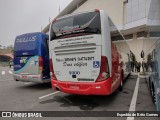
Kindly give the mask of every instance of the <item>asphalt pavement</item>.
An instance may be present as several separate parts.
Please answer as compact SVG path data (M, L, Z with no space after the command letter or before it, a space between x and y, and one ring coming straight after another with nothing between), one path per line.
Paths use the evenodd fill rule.
M141 120L146 119L151 120L160 120L156 117L106 117L102 116L96 117L92 117L92 115L87 116L88 112L92 112L93 116L100 113L95 111L109 112L124 111L156 111L155 105L152 102L151 95L147 86L146 79L140 78L136 75L132 75L125 81L122 92L118 90L109 96L92 96L74 95L68 94L61 92L54 91L51 87L51 83L40 84L28 82L19 82L13 80L13 69L6 67L0 67L0 111L59 111L65 114L66 111L70 111L71 116L73 112L73 116L66 117L67 115L55 117L37 118L39 120L44 119L49 119L53 120L55 119L60 120L58 119L69 120L96 120L107 120L105 119L114 120ZM76 112L80 114L78 118L74 116ZM29 118L35 120L36 118ZM1 117L0 120L4 120ZM7 119L13 119L12 117ZM15 118L16 120L21 118ZM27 117L22 119L28 119Z

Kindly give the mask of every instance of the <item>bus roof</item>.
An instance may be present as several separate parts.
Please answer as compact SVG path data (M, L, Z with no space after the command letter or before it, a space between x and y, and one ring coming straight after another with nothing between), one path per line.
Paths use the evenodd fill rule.
M32 33L27 33L16 36L16 38L28 36L30 36L37 35L35 36L42 35L48 35L42 32L34 32Z
M58 20L68 17L80 14L92 12L105 12L103 10L95 9L87 11L82 11L73 13L67 14L66 15L55 18L52 22L55 22L53 21ZM107 14L106 13L106 15L107 15Z

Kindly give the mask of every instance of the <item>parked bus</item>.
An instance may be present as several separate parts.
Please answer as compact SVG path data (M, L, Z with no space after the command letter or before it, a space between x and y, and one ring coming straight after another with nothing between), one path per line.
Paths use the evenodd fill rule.
M129 75L129 54L130 50L128 45L121 34L116 28L104 11L100 10L94 10L94 11L72 14L64 16L57 18L51 23L50 28L50 39L49 43L50 53L50 64L51 68L50 71L52 87L53 89L62 91L63 92L72 94L91 95L109 95L113 93L117 88L122 89L123 82L126 76Z
M156 69L155 74L155 78L154 85L155 89L153 90L155 90L155 94L156 102L155 101L156 105L157 111L160 111L160 40L156 47L155 52L155 65Z
M147 61L149 68L148 72L145 73L148 74L149 74L149 81L147 81L148 84L151 91L152 98L153 102L156 106L157 111L160 111L160 39L159 41L160 37L160 31L159 33L160 30L155 32L150 32L153 33L151 34L156 33L154 37L152 36L151 35L150 40L154 41L153 42L152 48L148 48L152 50L152 52L150 52L147 54L148 58L147 56Z
M48 44L49 36L46 34L38 32L34 33L29 33L17 36L15 40L14 47L14 80L18 81L31 82L41 83L50 81L50 70L49 63L49 51Z

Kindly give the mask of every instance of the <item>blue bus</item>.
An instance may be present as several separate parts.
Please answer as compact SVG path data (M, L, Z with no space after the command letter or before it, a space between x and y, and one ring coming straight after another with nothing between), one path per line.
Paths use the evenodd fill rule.
M160 42L158 39L158 43L157 41L156 46L152 53L153 53L154 57L153 66L153 71L152 71L153 73L151 78L152 78L150 82L151 82L150 85L152 95L152 99L156 106L158 112L159 110L160 112Z
M50 82L50 74L49 57L49 53L48 42L49 36L46 34L40 32L36 32L34 33L29 33L17 36L15 40L14 47L14 72L13 77L14 75L14 80L18 81L29 82L42 83L46 82Z

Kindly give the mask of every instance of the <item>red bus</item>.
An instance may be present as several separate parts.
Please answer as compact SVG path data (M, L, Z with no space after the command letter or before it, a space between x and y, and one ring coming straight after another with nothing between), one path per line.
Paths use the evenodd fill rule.
M100 10L93 10L93 11L77 13L66 15L56 19L51 23L50 28L50 36L49 45L50 53L51 81L53 90L58 90L63 92L72 94L89 95L109 95L113 93L117 88L122 89L124 79L129 75L130 71L130 61L129 54L130 50L128 45L126 41L122 35L118 30L109 17L104 11Z

